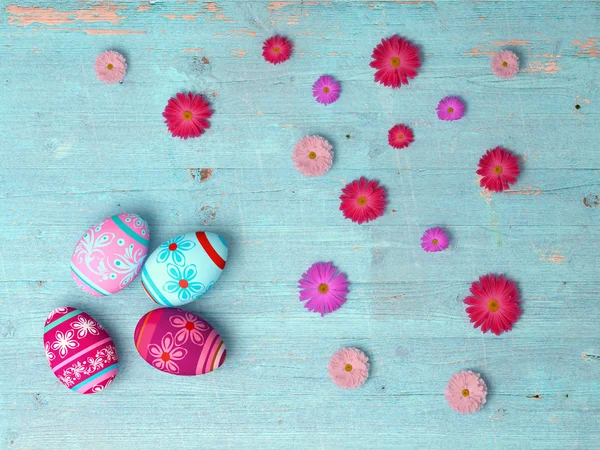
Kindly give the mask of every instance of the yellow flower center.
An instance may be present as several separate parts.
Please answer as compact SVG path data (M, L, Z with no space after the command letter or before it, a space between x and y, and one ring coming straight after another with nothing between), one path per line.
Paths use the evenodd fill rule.
M438 245L439 242L438 239L433 239L432 242L433 245Z
M401 62L400 58L398 57L394 57L390 59L390 65L395 68L399 66L400 66Z
M404 138L405 137L401 134L399 134L397 138L399 140L403 140Z
M365 206L367 202L367 201L366 197L362 196L357 199L357 204L360 206Z
M330 92L330 88L328 87L324 87L323 91L324 93L328 93Z
M324 283L323 283L318 286L318 290L321 294L325 294L328 293L329 289L328 285Z
M465 388L465 389L462 390L461 395L466 398L467 397L469 396L470 392L469 390Z
M502 64L503 67L507 67L508 66L508 62L507 61L503 61Z
M451 114L455 111L454 110L452 107L449 107L447 110L448 113Z
M274 53L278 53L280 52L280 48L279 47L275 47L274 49L273 47L273 51Z
M310 153L309 151L308 158L312 160L316 159L317 155L314 151L311 151Z
M109 70L113 70L114 67L113 64L110 63L105 67Z
M345 365L344 370L347 372L351 372L353 368L353 366L349 363Z
M494 171L494 173L498 175L502 174L503 170L502 166L495 166Z
M488 304L488 308L490 312L495 312L499 310L500 305L498 301L494 299L491 299Z
M192 119L193 115L191 111L187 110L182 113L182 115L183 119L188 121Z

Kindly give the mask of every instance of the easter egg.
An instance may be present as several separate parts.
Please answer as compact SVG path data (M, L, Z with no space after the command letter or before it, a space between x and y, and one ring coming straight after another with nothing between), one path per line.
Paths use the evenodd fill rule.
M70 307L59 307L52 311L45 322L44 335L44 343L47 360L54 374L63 384L72 390L84 394L92 394L101 391L109 385L115 377L118 369L118 358L114 343L103 327L88 314L80 310Z
M134 333L134 343L139 354L146 362L157 369L167 373L183 376L201 375L212 371L221 366L226 358L226 350L225 345L218 332L207 322L195 314L178 308L160 308L147 313L139 320Z
M150 255L142 270L142 285L149 297L159 304L165 306L179 306L196 300L210 290L213 285L218 279L225 267L228 254L227 244L221 236L210 232L191 232L184 235L178 236L165 242Z
M128 286L138 274L147 256L150 236L147 222L138 215L122 213L106 219L88 230L78 242L73 252L71 262L71 276L82 290L94 296L103 296L113 294Z

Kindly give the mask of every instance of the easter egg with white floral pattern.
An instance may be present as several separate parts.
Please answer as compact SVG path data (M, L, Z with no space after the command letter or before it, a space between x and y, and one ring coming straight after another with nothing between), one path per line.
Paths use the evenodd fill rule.
M147 256L150 236L147 222L141 217L135 214L122 213L108 218L88 230L78 242L73 252L71 262L71 274L73 279L83 291L94 296L103 296L113 294L128 286L139 273Z
M175 375L186 376L200 375L211 372L222 365L226 358L226 350L224 342L218 332L207 322L194 313L177 308L160 308L147 313L139 320L134 333L134 343L139 354L148 364L161 371Z
M46 320L43 337L46 356L51 369L60 382L75 392L89 394L100 392L110 384L116 376L118 368L118 358L115 346L111 338L104 328L88 314L80 310L70 307L60 307L53 310Z
M157 248L148 258L142 270L142 286L150 298L160 305L172 307L186 304L196 300L209 291L220 276L225 267L228 255L228 248L224 239L216 233L199 231L181 235L167 241Z

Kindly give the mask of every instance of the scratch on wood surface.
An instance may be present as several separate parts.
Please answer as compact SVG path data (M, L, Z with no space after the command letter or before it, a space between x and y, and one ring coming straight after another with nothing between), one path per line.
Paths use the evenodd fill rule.
M203 169L195 168L189 168L191 169L187 169L192 179L196 180L201 183L203 183L210 179L212 175L214 169L210 168L201 168Z
M53 26L81 21L89 23L98 22L107 22L117 24L126 18L116 13L122 9L126 9L126 6L115 6L114 3L103 2L86 9L78 9L70 11L58 11L53 8L35 7L37 6L25 7L14 5L8 5L5 11L9 14L8 19L8 24L27 26L36 23Z
M394 2L394 4L399 5L418 5L427 4L433 6L437 6L435 2L433 1L410 0L409 0L404 0L406 1L398 1Z
M152 5L148 2L149 3L144 3L138 6L137 11L145 11L150 10L152 9Z
M235 57L239 58L245 56L245 55L247 51L245 50L233 50L229 53L234 57Z
M600 204L600 196L593 193L590 193L584 197L582 201L585 207L590 208L595 208L599 206Z
M488 56L492 56L496 54L496 52L492 51L481 51L479 47L475 47L470 50L470 51L461 53L464 55L477 56L484 55Z
M529 73L535 73L539 72L544 73L555 73L563 69L559 66L556 61L552 60L553 61L546 62L536 61L529 63L527 68L519 70L522 72Z
M561 264L565 262L566 258L561 254L561 250L550 250L536 249L536 251L539 255L539 261L549 261L555 264Z
M586 361L596 363L600 362L600 355L597 355L589 353L582 353L581 357Z
M520 195L534 195L536 196L542 194L543 191L540 189L535 189L530 186L525 186L525 187L518 190L508 190L504 192L505 194Z
M576 53L576 56L587 56L591 57L596 58L600 56L600 50L596 42L600 40L600 37L589 37L585 41L573 40L572 44L580 48L581 52Z
M203 48L190 48L188 49L182 49L183 52L188 53L196 53L206 50Z
M231 32L226 35L235 36L242 36L247 35L252 37L256 37L258 33L255 31L250 30L246 28L244 28L240 30L231 30L229 31Z
M96 29L69 29L75 31L82 31L90 35L117 35L138 34L144 34L147 32L144 30L118 30Z
M499 46L519 46L530 45L529 41L524 40L510 39L512 40L497 41L493 41L494 45Z
M268 4L267 9L272 10L277 10L289 5L293 5L294 3L295 2L276 1L272 1Z

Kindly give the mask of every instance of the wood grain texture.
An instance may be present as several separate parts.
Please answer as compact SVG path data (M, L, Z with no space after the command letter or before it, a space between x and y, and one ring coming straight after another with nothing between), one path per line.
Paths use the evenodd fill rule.
M165 1L117 0L113 2L8 0L1 3L0 48L0 447L25 449L238 448L597 448L600 437L599 253L600 183L599 139L600 3L590 0L464 1ZM70 279L68 263L73 246L84 230L110 214L140 212L150 223L153 248L176 234L202 228L220 233L231 243L229 266L211 293L188 307L210 321L221 333L229 349L225 366L204 377L179 379L151 369L135 352L131 338L138 318L154 307L136 280L129 288L107 299L85 298ZM60 385L47 368L40 336L48 311L63 304L82 308L104 323L117 345L122 366L114 384L104 393L90 397L75 395ZM512 332L497 338L470 328L462 303L470 282L487 272L503 272L518 282L525 314ZM297 300L296 279L316 260L334 260L352 282L348 303L325 319L305 311ZM381 38L395 33L411 38L421 47L424 63L418 78L398 91L374 84L369 54ZM210 131L200 139L182 142L169 136L160 116L167 99L182 89L206 94L215 109ZM390 202L385 216L364 227L342 220L337 199L344 184L362 175L378 179L387 187ZM514 189L502 195L485 194L478 185L474 167L484 150L501 144L521 156L522 174ZM488 402L480 413L465 418L450 411L442 393L450 375L465 368L481 372L489 387ZM372 360L371 376L363 388L347 392L336 389L325 372L329 356L342 346L360 346ZM295 142L306 134L322 134L335 145L333 170L319 179L303 179L294 169L289 156ZM95 78L92 64L98 52L116 48L127 56L129 68L123 85L104 85ZM294 40L294 58L279 66L268 66L261 58L261 42L276 32ZM489 69L491 54L506 47L520 55L522 71L512 80L498 80ZM326 108L311 100L311 84L324 72L342 81L342 98ZM426 255L418 246L422 232L433 225L445 226L453 238L449 251ZM465 119L451 123L438 121L434 109L443 95L460 95L468 105ZM397 152L386 144L387 130L398 121L411 124L417 139L409 149Z

